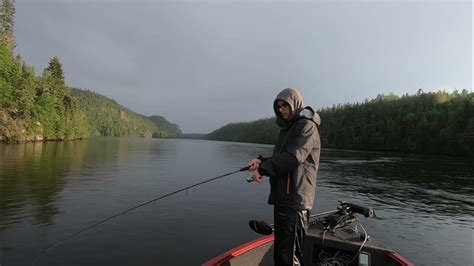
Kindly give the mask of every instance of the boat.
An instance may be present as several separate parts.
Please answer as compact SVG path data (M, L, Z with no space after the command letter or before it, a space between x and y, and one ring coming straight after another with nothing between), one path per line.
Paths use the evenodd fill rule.
M346 202L340 201L336 210L317 214L310 216L303 253L303 265L329 266L333 265L362 266L414 266L411 262L394 250L387 247L368 235L365 229L358 220L358 216L375 217L375 213L373 209ZM235 265L257 265L262 266L273 265L273 225L269 225L263 221L252 220L248 222L252 230L264 236L247 243L243 244L205 262L202 266Z

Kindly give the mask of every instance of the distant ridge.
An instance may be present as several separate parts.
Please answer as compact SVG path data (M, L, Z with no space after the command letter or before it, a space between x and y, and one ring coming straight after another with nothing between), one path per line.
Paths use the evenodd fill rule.
M265 144L274 144L278 138L279 128L275 122L275 118L264 118L266 119L255 120L257 121L246 122L230 123L206 135L205 138L211 140L233 141L240 142L258 143Z
M147 117L132 111L126 107L119 104L114 100L92 91L74 88L71 88L71 95L78 101L84 112L89 126L89 131L92 136L144 137L148 138L152 137L159 138L174 138L180 136L182 133L178 125L171 123L163 117L156 115Z

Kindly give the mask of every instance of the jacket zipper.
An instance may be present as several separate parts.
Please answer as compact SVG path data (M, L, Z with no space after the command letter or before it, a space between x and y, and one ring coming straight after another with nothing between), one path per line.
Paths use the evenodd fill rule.
M288 196L290 193L290 175L288 172L287 179L287 190L286 191Z

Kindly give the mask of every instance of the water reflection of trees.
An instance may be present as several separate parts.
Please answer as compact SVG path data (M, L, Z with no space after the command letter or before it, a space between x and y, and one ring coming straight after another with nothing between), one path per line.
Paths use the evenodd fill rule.
M470 215L474 213L472 195L474 191L472 182L474 167L468 158L464 158L444 156L412 155L347 151L325 150L322 155L321 174L319 184L325 186L331 186L347 192L363 194L382 204L400 208L413 208L423 213L437 212L447 215Z
M0 231L10 225L26 221L35 223L42 226L52 224L54 216L61 212L58 206L61 193L67 184L95 182L111 175L103 175L97 176L99 172L110 170L115 172L120 171L120 167L127 167L129 160L150 156L158 156L161 145L154 145L156 150L151 150L148 140L139 139L109 138L93 138L88 140L76 141L12 144L0 144Z
M69 142L53 142L0 145L0 153L2 157L0 161L0 167L2 170L0 173L0 230L11 224L18 223L26 219L33 218L35 222L44 225L52 223L52 217L60 211L55 203L59 193L63 188L65 183L64 176L70 170L72 162L76 162L83 157L84 149L84 141L71 141Z

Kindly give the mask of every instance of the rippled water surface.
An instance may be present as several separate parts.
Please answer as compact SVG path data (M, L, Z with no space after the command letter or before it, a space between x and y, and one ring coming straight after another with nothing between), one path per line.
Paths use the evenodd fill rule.
M271 155L271 146L263 145L193 140L158 140L103 138L93 138L85 141L34 143L14 145L0 144L0 266L30 265L38 258L37 265L196 265L233 247L259 237L248 229L248 219L272 220L272 209L266 202L269 190L268 181L258 184L247 184L245 173L236 174L171 196L118 217L57 245L42 256L37 256L49 245L99 221L133 206L195 183L238 169L260 154ZM473 265L473 241L474 187L473 183L474 163L472 158L363 152L334 150L323 150L319 177L315 212L333 210L340 199L374 207L380 219L361 219L370 235L396 250L418 265Z

